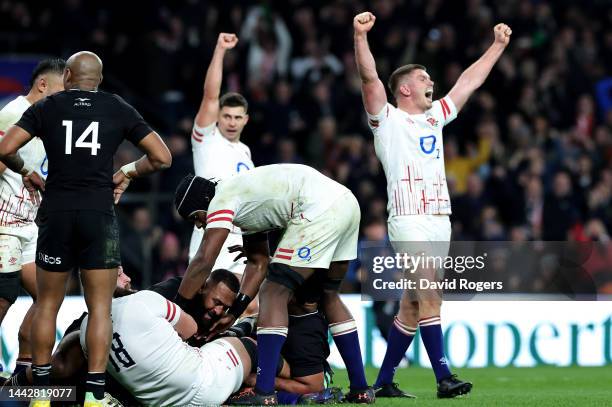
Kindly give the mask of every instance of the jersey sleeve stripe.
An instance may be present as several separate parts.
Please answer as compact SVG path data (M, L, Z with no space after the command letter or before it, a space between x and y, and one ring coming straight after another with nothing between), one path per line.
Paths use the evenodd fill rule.
M170 304L172 309L172 312L170 317L169 320L171 322L173 321L176 314L176 306L175 304L171 302Z
M171 311L171 306L169 301L167 299L166 301L167 307L167 311L165 319L168 320L169 320L170 313Z
M233 221L233 218L227 217L218 217L220 218L216 218L207 220L207 224L210 224L214 222L224 221L231 222Z
M294 251L294 249L278 248L279 253L280 252L289 253L293 253Z
M199 143L203 142L202 141L202 139L198 139L195 134L196 133L192 133L192 139Z
M227 214L232 216L234 215L234 211L230 210L219 210L208 214L207 219L211 219L213 217L217 215L223 214Z
M204 134L200 132L194 127L193 130L193 134L195 137L200 139L200 141L204 138Z
M450 113L450 109L447 104L445 100L444 99L440 99L441 103L444 117L445 120Z

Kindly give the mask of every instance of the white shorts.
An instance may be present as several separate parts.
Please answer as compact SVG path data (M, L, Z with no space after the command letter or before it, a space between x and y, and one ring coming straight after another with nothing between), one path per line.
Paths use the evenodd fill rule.
M199 406L220 405L228 399L230 395L239 390L244 380L243 369L243 365L240 359L237 351L230 343L223 339L218 339L204 345L200 348L204 362L203 367L213 372L209 375L212 379L201 385L198 391L191 401L190 405Z
M21 270L23 264L33 263L35 260L36 246L37 242L38 228L34 223L17 229L13 235L12 231L8 234L0 234L0 273L4 273L13 272ZM5 227L3 231L7 230Z
M239 253L231 253L228 251L228 247L236 245L243 246L242 234L230 232L226 240L223 245L214 265L213 270L221 268L228 270L236 274L243 274L246 266L244 257L235 262L234 260ZM204 229L201 229L194 226L189 249L189 261L191 261L197 252L204 235Z
M442 256L447 256L449 250L451 234L451 224L448 215L408 215L406 216L397 216L391 217L388 221L388 231L390 240L393 247L396 252L413 254L423 251L431 255Z
M315 219L311 220L304 218L291 222L285 231L271 262L286 264L291 266L328 269L331 262L338 261L351 260L357 258L357 251L359 228L361 214L359 205L353 194L349 192L342 195L321 215Z

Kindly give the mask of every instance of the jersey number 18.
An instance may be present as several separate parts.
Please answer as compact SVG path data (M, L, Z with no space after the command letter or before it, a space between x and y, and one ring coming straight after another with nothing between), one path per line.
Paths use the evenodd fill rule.
M91 148L91 155L97 155L97 151L102 147L98 142L98 138L99 122L93 120L76 141L75 148ZM65 155L72 155L73 129L73 124L72 120L62 120L62 125L66 127L65 150ZM86 140L90 133L92 136L90 141L86 141Z
M120 365L124 368L128 368L136 364L135 362L124 347L119 334L113 331L113 335L111 345L111 353L109 356L109 361L113 366L115 368L116 372L120 372L121 368Z

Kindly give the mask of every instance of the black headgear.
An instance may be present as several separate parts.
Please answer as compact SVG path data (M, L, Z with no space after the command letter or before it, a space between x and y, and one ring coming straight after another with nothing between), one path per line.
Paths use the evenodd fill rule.
M214 198L216 183L210 180L190 174L189 173L181 182L177 188L175 194L175 206L180 216L186 219L194 212L200 210L207 211L211 200Z

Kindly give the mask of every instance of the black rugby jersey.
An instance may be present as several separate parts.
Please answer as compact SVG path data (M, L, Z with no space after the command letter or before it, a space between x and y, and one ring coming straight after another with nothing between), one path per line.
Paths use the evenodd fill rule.
M125 138L136 145L152 130L139 113L119 96L102 91L67 90L51 95L31 106L23 115L16 125L33 135L42 139L47 154L48 171L42 206L47 210L92 210L113 211L113 157L117 149Z

